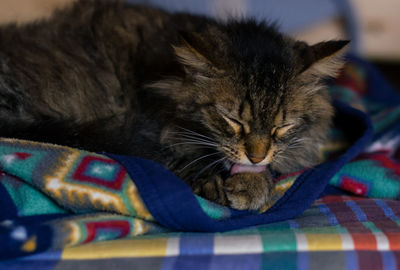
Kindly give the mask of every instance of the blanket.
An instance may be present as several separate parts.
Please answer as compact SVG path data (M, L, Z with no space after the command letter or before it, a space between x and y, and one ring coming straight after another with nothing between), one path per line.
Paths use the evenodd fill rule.
M330 90L334 99L336 113L330 141L323 153L325 160L315 167L306 169L277 179L271 203L265 206L261 212L238 211L215 204L195 195L186 184L160 165L148 160L104 153L93 153L63 146L6 138L0 138L0 204L2 208L0 212L0 258L4 259L93 242L122 238L129 238L145 234L156 234L174 231L222 232L256 225L280 222L294 218L309 208L316 199L327 193L348 192L362 196L397 199L400 193L398 154L400 124L400 97L394 90L371 65L355 57L350 57L342 75L331 83Z
M235 269L258 270L264 269L355 270L359 269L366 270L399 269L400 263L400 201L349 196L328 195L318 200L302 214L294 219L238 230L221 233L175 232L145 235L136 237L96 242L43 253L6 261L0 262L0 269L10 270L35 269L57 270L116 269L175 270L230 270Z

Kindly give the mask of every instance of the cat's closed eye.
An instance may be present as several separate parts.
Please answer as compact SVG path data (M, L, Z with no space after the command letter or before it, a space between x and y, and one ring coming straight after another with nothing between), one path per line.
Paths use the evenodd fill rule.
M248 124L244 122L228 116L222 115L222 116L224 119L234 131L236 135L241 135L250 133L250 128Z
M271 136L278 139L284 136L294 125L295 124L286 124L281 126L275 127L273 127L271 131Z
M222 116L224 119L234 131L236 135L237 134L241 134L244 130L244 125L239 121L230 117L223 115Z

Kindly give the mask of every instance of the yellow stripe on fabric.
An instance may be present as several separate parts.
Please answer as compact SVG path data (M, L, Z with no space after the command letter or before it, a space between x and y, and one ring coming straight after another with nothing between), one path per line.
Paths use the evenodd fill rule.
M120 258L124 257L128 258L137 257L149 257L166 256L168 239L166 238L159 238L155 239L125 239L108 241L92 243L85 245L63 249L62 255L62 259L95 259L116 258Z
M141 198L136 186L133 181L129 178L129 186L126 190L126 195L135 211L138 215L138 217L148 220L154 220Z
M309 251L314 251L325 250L323 251L332 250L342 250L342 239L340 235L341 234L325 234L318 233L314 234L305 234L307 240L308 248Z

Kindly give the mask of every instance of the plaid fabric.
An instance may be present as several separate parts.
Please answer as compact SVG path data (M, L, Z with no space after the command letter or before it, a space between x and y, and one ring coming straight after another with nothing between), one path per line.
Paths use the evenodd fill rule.
M172 233L138 237L134 239L128 239L94 243L82 246L65 249L59 252L51 252L6 262L0 263L0 269L26 269L26 267L37 269L115 269L129 268L151 270L184 269L200 270L217 269L221 270L242 269L317 269L348 270L363 269L379 270L384 269L397 269L400 265L400 202L396 201L344 196L326 196L316 202L298 218L278 223L253 227L248 229L223 233Z

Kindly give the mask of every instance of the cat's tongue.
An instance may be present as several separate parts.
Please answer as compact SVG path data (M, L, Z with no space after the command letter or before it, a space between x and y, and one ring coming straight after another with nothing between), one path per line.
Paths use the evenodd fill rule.
M230 174L233 175L238 173L249 172L254 173L258 173L262 172L266 170L266 165L262 166L250 165L245 165L236 163L231 167Z

